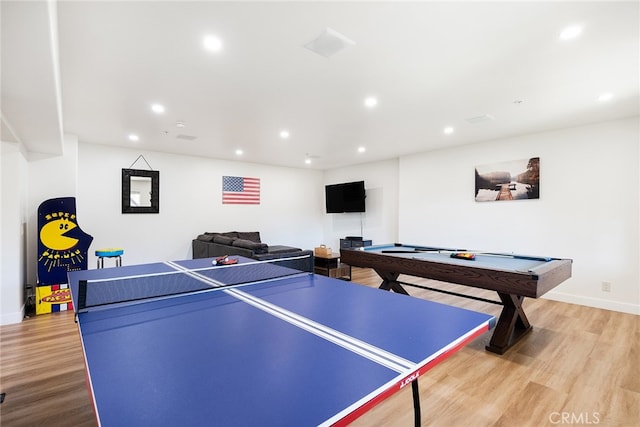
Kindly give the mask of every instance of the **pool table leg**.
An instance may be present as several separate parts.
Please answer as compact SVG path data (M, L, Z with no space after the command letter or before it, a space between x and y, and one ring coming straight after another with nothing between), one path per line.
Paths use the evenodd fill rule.
M400 283L398 283L397 278L399 277L399 273L388 272L384 271L379 271L375 270L378 275L384 280L379 287L379 289L387 290L387 291L391 290L397 293L409 295L407 291L402 287Z
M503 308L489 344L486 347L487 350L498 354L503 354L526 334L532 330L532 328L522 308L523 296L498 292L503 305Z

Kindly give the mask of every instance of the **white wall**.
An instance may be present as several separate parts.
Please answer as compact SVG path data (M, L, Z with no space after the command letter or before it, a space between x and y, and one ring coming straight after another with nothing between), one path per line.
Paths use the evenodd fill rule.
M366 212L362 213L324 214L323 223L324 238L323 243L332 248L334 252L339 252L339 239L348 236L361 236L366 239L373 240L374 244L379 243L396 242L398 234L398 159L371 163L324 171L324 185L363 180L365 181L366 198L365 202ZM321 209L325 213L324 196L324 186L320 197Z
M573 277L546 295L551 299L640 314L639 235L639 119L630 119L531 135L403 157L400 161L399 188L399 237L402 242L493 251L532 254L573 259ZM505 202L474 202L474 166L540 156L541 172L540 199ZM606 281L613 285L610 293L603 292L601 284Z
M323 188L321 172L303 169L285 168L151 152L146 152L82 143L79 147L77 207L79 226L94 238L90 251L89 268L95 268L94 249L102 247L122 247L125 251L122 263L130 264L191 258L191 240L206 231L260 231L262 240L269 245L280 244L310 249L322 240L321 218L322 208L321 192ZM160 171L160 214L121 214L121 169L130 167L140 153L154 169ZM224 175L257 177L261 179L261 203L257 205L222 205L222 179ZM141 158L133 167L140 169L148 169Z
M0 216L0 314L0 324L18 323L22 320L24 313L24 287L26 283L26 215L27 173L27 162L19 144L2 142L0 153L0 199L1 203Z

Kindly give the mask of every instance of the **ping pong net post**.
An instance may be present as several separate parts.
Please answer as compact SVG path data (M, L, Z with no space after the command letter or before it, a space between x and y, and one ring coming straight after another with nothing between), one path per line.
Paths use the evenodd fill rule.
M217 266L195 269L189 269L172 262L167 262L174 270L159 273L127 276L103 279L85 280L79 280L76 307L77 312L87 311L91 308L163 298L187 294L267 282L292 276L309 275L309 273L268 262L260 262Z

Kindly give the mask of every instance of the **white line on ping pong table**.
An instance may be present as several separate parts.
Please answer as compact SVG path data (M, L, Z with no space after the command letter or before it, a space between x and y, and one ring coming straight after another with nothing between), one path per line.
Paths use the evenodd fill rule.
M107 282L117 280L144 278L154 277L168 275L183 274L186 272L194 272L215 270L217 269L241 267L249 265L266 264L273 264L273 260L261 260L263 261L255 260L257 261L246 262L235 264L211 266L190 269L180 266L172 261L166 261L161 263L172 267L177 266L180 268L169 271L153 273L145 273L116 277L111 277L99 279L93 279L87 281L93 283ZM295 256L277 259L278 262L282 261L297 260L306 258L310 255L302 255L300 256Z
M295 313L240 290L232 288L224 288L222 291L257 308L304 330L342 347L399 373L404 373L414 370L417 365L413 362L361 340ZM181 270L204 283L218 287L227 285L202 275L172 262L165 263L174 268Z

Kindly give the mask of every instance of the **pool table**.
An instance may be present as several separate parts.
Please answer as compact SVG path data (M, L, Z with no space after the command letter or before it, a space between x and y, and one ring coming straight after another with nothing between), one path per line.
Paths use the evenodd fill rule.
M386 245L378 245L354 249L341 249L341 261L349 266L371 268L383 279L380 289L391 290L400 293L409 294L402 285L416 286L438 291L439 290L401 281L397 278L402 274L496 291L503 307L489 344L485 349L498 354L503 354L532 329L521 305L525 297L537 298L571 277L572 260L556 258L461 250L457 249L399 244L398 243ZM451 254L458 254L462 252L473 254L474 259L452 258ZM479 298L475 298L488 302L496 302ZM461 296L466 296L451 292L446 292Z

